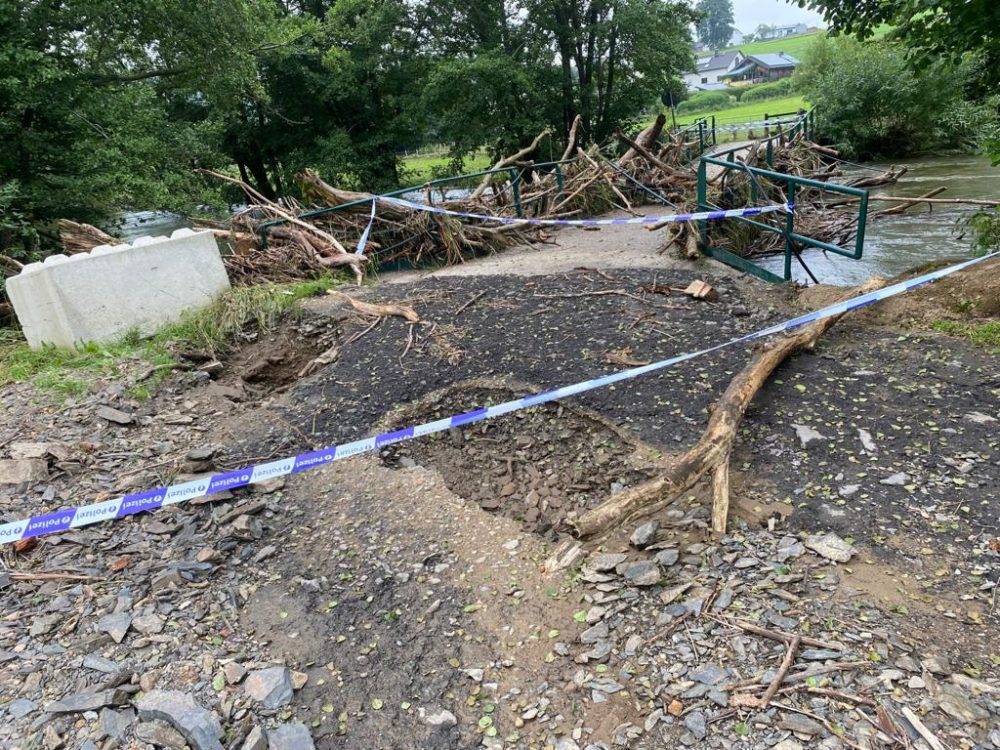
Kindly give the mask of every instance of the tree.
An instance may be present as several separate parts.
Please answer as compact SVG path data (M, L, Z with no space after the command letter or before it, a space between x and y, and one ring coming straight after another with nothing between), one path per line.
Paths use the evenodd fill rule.
M996 33L1000 25L1000 4L994 0L795 0L799 6L821 11L833 31L867 39L875 35L881 25L888 24L893 27L887 36L904 44L908 59L916 68L929 69L945 60L955 64L964 61L970 72L962 81L966 98L979 103L982 125L977 138L996 163L1000 162L1000 130L997 101L1000 96L1000 36ZM941 83L930 81L928 86L939 87Z
M799 6L821 11L832 30L866 39L872 37L882 24L892 25L889 37L904 41L911 56L925 65L943 56L957 62L966 52L980 55L985 72L995 86L1000 80L1000 36L996 33L1000 25L1000 4L993 0L795 0Z
M0 1L0 143L0 186L15 185L8 209L40 225L60 216L93 220L121 207L164 208L193 205L205 192L204 184L191 170L192 162L212 159L212 126L196 119L176 118L177 110L207 96L224 97L239 82L253 79L255 72L252 50L255 20L265 14L265 0L258 7L245 0L222 0L206 5L194 0L65 0L61 2Z
M701 14L697 25L698 37L709 49L720 49L727 46L731 38L734 20L732 2L731 0L699 0L696 6L696 11Z
M811 45L795 75L795 85L816 108L819 127L826 136L857 158L890 157L905 156L931 145L952 146L960 144L946 141L960 135L955 130L939 127L961 100L963 70L941 61L924 70L916 70L908 65L904 51L899 45L883 41L861 42L848 38L823 38Z

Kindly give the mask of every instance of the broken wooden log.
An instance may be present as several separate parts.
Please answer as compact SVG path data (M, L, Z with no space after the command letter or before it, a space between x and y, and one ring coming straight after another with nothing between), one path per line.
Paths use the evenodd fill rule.
M666 114L660 113L652 124L640 132L636 137L635 142L644 148L650 148L658 139L666 122ZM630 147L617 161L617 165L620 167L627 165L639 153L634 147Z
M575 533L581 539L601 536L638 517L654 512L689 490L705 477L711 476L713 496L712 527L716 533L725 534L729 505L729 459L741 420L751 401L777 367L789 357L803 350L812 348L820 337L841 318L843 314L827 317L792 334L773 339L761 348L742 371L735 376L720 399L710 408L711 414L708 425L696 444L670 464L662 475L619 493L571 523ZM882 279L874 278L839 299L843 300L883 287L886 282Z
M110 235L96 227L85 223L79 223L66 219L60 219L57 224L60 239L64 248L68 254L74 254L82 252L87 252L100 245L116 245L123 244L123 241Z
M499 170L512 165L526 157L537 149L541 141L550 134L551 130L547 129L537 135L529 145L512 155L500 160L490 168L492 170ZM481 182L469 197L469 201L476 201L480 199L491 183L494 175L492 173L484 176Z

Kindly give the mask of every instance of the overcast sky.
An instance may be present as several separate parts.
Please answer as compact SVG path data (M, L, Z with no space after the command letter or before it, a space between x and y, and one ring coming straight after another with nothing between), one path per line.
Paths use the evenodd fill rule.
M820 14L801 8L784 0L733 0L734 18L734 25L743 33L750 33L761 24L782 25L802 22L808 25L819 25L822 19Z

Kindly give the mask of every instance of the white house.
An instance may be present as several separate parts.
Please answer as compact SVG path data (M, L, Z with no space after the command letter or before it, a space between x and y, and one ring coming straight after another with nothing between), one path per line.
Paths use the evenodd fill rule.
M738 67L746 57L740 51L736 50L722 53L717 53L709 57L700 58L697 62L697 69L684 75L685 83L689 91L718 89L725 86L724 82L719 79L723 76Z
M759 27L757 37L759 41L778 39L808 33L808 27L803 23L781 26L763 26Z

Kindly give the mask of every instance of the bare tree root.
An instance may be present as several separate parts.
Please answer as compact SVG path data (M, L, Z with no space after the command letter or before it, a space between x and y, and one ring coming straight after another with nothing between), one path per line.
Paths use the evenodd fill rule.
M829 317L802 328L799 332L776 339L757 351L751 361L730 383L722 397L710 408L711 416L706 429L696 444L672 463L662 475L616 495L604 503L588 512L573 523L575 534L582 539L603 536L634 519L656 511L672 502L707 477L711 477L713 498L712 525L716 533L725 534L729 505L729 459L741 420L752 399L779 365L792 355L813 347L818 339L841 318L842 314ZM878 289L885 285L885 280L874 277L841 298L846 299Z

